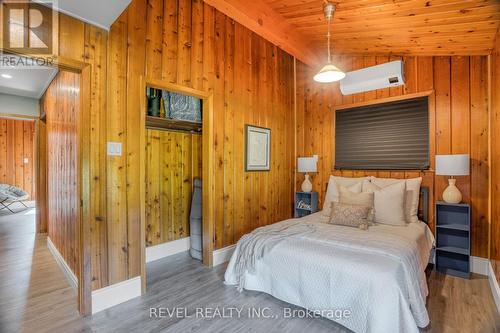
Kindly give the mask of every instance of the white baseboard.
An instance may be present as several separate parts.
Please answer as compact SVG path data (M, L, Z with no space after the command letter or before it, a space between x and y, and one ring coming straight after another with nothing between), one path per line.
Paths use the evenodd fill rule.
M190 246L190 237L186 237L184 238L157 245L148 247L146 249L146 263L147 263L173 255L179 253L184 252L189 250Z
M213 266L216 266L224 263L229 261L234 251L235 247L235 245L231 245L231 246L224 247L224 248L213 251Z
M488 278L491 290L497 309L497 310L500 314L500 290L495 273L491 264L489 261L488 266L488 272L489 270Z
M140 296L141 296L142 292L141 287L141 277L139 276L131 279L114 284L97 290L92 291L92 314L93 314Z
M482 275L487 276L489 276L489 260L485 258L471 256L470 261L470 268L471 272Z
M72 287L76 292L78 288L78 280L77 278L60 253L49 237L47 237L47 246L49 250L52 254L56 262L63 272Z

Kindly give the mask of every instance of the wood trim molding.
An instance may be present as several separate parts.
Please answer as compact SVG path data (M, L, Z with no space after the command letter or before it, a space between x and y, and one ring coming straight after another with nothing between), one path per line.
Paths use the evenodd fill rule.
M172 83L164 81L151 78L146 78L145 81L146 86L159 89L168 90L168 91L178 93L195 97L201 99L208 99L212 94L185 86Z
M203 121L202 156L203 163L202 178L203 184L202 191L203 209L203 237L202 241L203 245L203 262L207 267L213 267L214 230L214 213L215 209L214 204L214 148L213 144L214 140L214 101L213 94L203 101L208 105L207 109L206 117Z
M283 17L262 0L244 1L246 0L204 0L204 2L251 30L313 68L318 67L319 61L317 54L311 47L308 39L293 26L286 21Z
M140 76L140 84L139 101L141 106L140 113L140 138L139 136L141 150L140 148L139 162L140 160L139 173L140 177L143 181L139 182L140 184L139 188L140 194L140 247L141 251L140 255L141 259L141 290L142 294L146 293L147 286L146 271L146 202L146 183L145 185L146 177L146 154L145 150L146 140L145 138L146 134L146 119L147 107L146 90L147 84L144 76ZM157 87L155 83L149 83L153 86Z
M90 137L91 133L90 124L91 76L91 70L90 66L85 66L80 73L80 118L77 125L78 127L79 145L78 150L78 162L77 164L79 179L77 183L77 189L80 199L80 208L78 214L77 241L79 245L78 251L80 268L78 301L80 313L86 315L92 313L92 281L91 258L91 238L90 221L91 217L90 210L90 152Z
M415 98L433 95L434 90L430 90L418 93L401 95L392 97L376 99L364 102L360 102L356 103L346 104L335 106L331 109L333 111L352 108L366 106L386 103Z
M0 118L16 119L20 120L29 121L34 121L40 118L38 116L24 115L8 114L0 113Z

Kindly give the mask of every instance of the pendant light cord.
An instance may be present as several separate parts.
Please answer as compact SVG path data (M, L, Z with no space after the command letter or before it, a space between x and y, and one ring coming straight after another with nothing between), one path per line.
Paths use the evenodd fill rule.
M328 17L328 29L327 38L328 56L328 64L332 63L331 62L331 40L330 42L331 36L331 32L330 28L331 24L331 17L332 16Z

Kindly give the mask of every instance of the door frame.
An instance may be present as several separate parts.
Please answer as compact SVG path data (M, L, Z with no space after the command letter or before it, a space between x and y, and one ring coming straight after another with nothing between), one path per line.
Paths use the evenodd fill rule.
M140 94L141 109L140 122L140 174L141 180L140 184L141 238L141 272L142 292L146 293L146 263L145 252L146 248L145 219L145 158L146 160L145 147L147 102L146 97L146 88L149 87L160 89L191 96L201 99L203 104L202 129L202 200L203 204L202 211L202 225L203 235L202 239L203 247L203 264L209 267L213 267L214 207L214 181L213 139L214 137L213 130L214 108L213 93L203 91L157 79L141 76L140 79L140 85L141 89Z

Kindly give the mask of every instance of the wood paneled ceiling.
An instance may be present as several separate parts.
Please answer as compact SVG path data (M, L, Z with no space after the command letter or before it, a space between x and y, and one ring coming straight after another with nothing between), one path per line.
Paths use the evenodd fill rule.
M465 55L488 54L493 47L496 32L499 26L500 16L500 0L339 0L334 2L337 6L332 25L332 33L334 53L441 55ZM318 51L326 51L326 23L322 11L323 0L269 0L265 2L289 24L295 27L297 33L303 36L311 43L311 47Z

